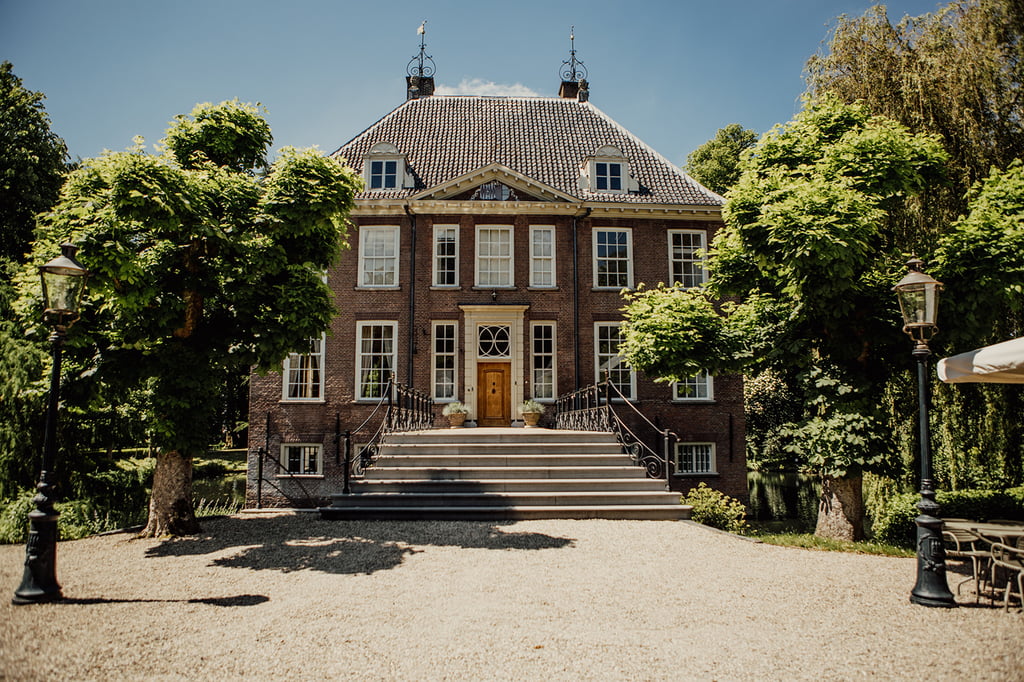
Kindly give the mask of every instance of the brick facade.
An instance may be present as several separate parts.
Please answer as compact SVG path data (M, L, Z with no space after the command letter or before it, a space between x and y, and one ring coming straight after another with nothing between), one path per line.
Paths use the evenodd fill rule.
M269 462L265 463L261 497L263 506L319 505L342 488L342 452L336 434L355 430L372 415L377 402L357 400L357 329L360 322L395 323L395 379L425 392L433 392L433 322L456 323L456 398L471 406L470 425L477 419L477 326L498 321L511 331L510 420L517 421L516 404L531 394L531 322L555 323L555 385L557 395L595 383L595 323L621 321L623 302L618 289L595 288L593 238L594 228L620 228L630 230L632 281L650 286L670 281L669 231L679 229L702 231L707 244L721 224L718 197L698 203L688 196L674 205L663 197L644 203L625 193L614 206L602 196L568 202L564 191L518 175L494 171L447 193L430 194L431 186L411 188L396 200L395 194L366 192L358 200L348 240L350 245L326 275L338 311L330 326L323 349L323 392L315 401L284 400L281 372L251 377L248 506L256 506L260 452L264 449L278 459L282 444L321 444L322 458L318 476L296 478L277 476ZM712 399L704 401L672 401L672 388L639 375L633 404L659 427L672 429L683 442L714 443L714 473L672 477L672 487L683 492L703 481L733 497L747 500L742 379L737 376L714 377ZM397 258L388 262L398 273L394 286L370 288L360 286L360 240L364 227L397 226L399 235ZM477 236L480 226L512 227L512 283L506 287L477 286ZM530 287L530 226L554 226L555 287ZM434 287L434 225L458 225L458 285ZM497 179L513 188L514 202L474 199L473 187ZM426 167L408 148L416 144L388 139L407 155L410 169ZM340 151L358 168L362 165L355 150L363 141L358 138ZM434 408L438 426L445 425L440 401ZM365 429L352 438L357 445L370 436ZM643 183L645 168L636 160L634 169ZM541 421L550 425L553 409Z

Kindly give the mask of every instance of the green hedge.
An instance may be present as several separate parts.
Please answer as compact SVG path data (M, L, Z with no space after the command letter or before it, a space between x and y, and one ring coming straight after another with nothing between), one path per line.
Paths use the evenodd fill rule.
M979 521L998 519L1024 520L1024 486L1001 491L986 490L937 491L936 500L940 506L940 517L966 518ZM920 499L919 493L907 493L892 497L873 521L873 533L875 541L913 549L916 541L916 531L915 518L920 514L915 505Z

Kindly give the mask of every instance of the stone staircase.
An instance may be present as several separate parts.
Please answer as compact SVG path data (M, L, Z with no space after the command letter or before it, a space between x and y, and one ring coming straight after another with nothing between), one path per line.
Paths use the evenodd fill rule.
M374 466L366 470L364 478L352 480L352 495L333 494L331 506L318 509L324 519L428 519L479 520L573 518L676 520L689 518L690 507L680 504L680 494L666 492L664 481L647 478L643 469L633 464L610 433L511 428L464 428L413 432L389 435Z

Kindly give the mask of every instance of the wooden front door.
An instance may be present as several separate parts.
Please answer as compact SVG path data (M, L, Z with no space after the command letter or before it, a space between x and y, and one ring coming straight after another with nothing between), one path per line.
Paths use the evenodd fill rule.
M495 426L506 427L511 425L510 387L511 363L503 363L478 363L478 402L477 407L478 413L477 420L478 426Z

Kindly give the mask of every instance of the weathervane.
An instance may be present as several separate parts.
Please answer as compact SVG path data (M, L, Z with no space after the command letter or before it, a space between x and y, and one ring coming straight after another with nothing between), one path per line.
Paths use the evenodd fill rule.
M421 24L417 31L420 37L420 47L419 54L413 57L410 61L407 67L407 75L414 77L430 77L434 75L435 67L432 57L425 53L425 29L426 19Z
M574 25L572 25L570 35L570 59L563 61L561 73L563 81L574 82L579 82L587 78L588 73L584 63L576 58L576 52L574 46Z

